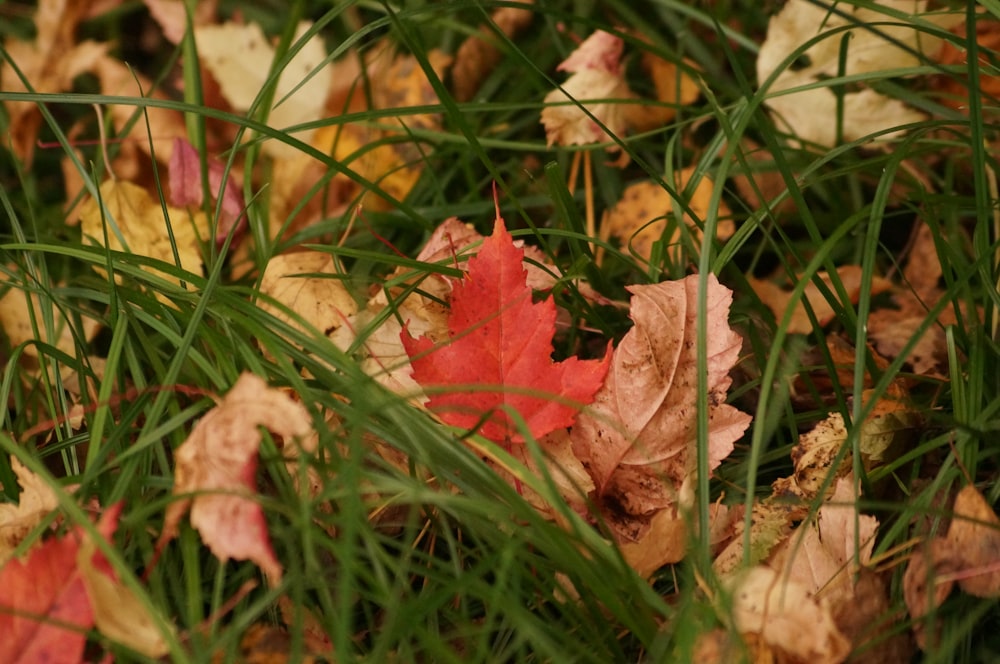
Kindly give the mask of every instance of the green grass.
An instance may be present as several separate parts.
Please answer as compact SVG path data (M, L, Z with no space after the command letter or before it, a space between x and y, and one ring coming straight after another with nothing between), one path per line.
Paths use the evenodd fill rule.
M70 153L69 126L82 117L96 136L91 102L133 105L141 127L145 106L184 110L196 145L209 118L282 140L322 159L332 172L359 177L328 157L253 119L205 108L189 50L165 48L135 61L156 81L178 66L188 88L184 100L107 99L83 76L74 93L0 93L0 100L45 103L43 139L63 147L38 150L31 169L0 155L0 249L4 288L39 297L33 341L0 347L4 370L0 396L7 404L0 440L0 481L9 500L18 497L8 458L17 457L60 487L80 486L73 495L61 493L61 511L69 523L89 523L89 502L126 504L110 560L147 606L179 629L170 658L179 662L238 661L239 637L254 622L281 622L275 603L281 594L316 615L343 662L685 661L698 634L719 625L725 614L705 541L695 539L687 561L659 572L651 584L637 577L588 520L565 509L563 526L547 521L450 431L379 386L319 332L307 335L262 313L255 303L257 281L233 278L224 257L212 252L204 277L156 264L189 284L186 289L139 269L150 260L85 245L66 218L59 160ZM435 80L445 130L418 132L426 164L416 188L390 212L364 213L341 248L326 243L347 228L348 215L329 217L275 244L264 229L291 220L267 218L266 187L247 181L250 230L258 269L273 255L298 244L321 244L337 256L360 303L397 266L413 267L382 242L413 258L436 224L455 214L488 234L493 218L493 182L508 226L564 267L567 285L581 277L613 301L626 301L625 285L683 278L691 265L715 273L736 292L731 321L746 340L731 401L755 417L749 432L714 476L700 472L699 513L721 494L733 505L768 495L770 482L791 472L788 454L801 432L833 411L860 423L875 400L861 397L863 372L875 368L870 352L857 353L854 383L830 394L805 372L835 373L829 353L805 354L835 334L864 349L867 313L883 303L864 294L855 306L830 289L837 320L805 337L791 334L757 298L745 279L783 269L802 287L819 271L860 263L869 277L896 269L914 221L921 218L938 232L945 301L985 308L983 320L966 317L948 331L950 362L942 379L911 375L902 356L874 373L876 397L902 377L927 424L901 456L867 474L862 482L880 489L861 503L882 522L875 553L892 551L912 538L913 521L946 517L938 497L971 474L991 502L1000 497L996 474L1000 368L989 322L997 302L991 174L997 100L969 89L969 115L940 106L920 80L900 77L874 83L934 115L883 150L853 143L822 150L797 147L776 128L756 87L755 58L769 18L758 2L540 2L532 26L512 41L499 38L505 55L472 102L459 103ZM622 138L630 166L615 169L594 153L597 211L612 207L628 184L649 177L668 185L671 172L693 163L715 182L737 221L736 237L678 265L665 257L649 266L615 245L597 267L584 232L582 193L565 189L573 150L547 148L538 117L543 96L565 77L554 68L575 45L562 29L583 37L596 28L636 29L652 38L648 48L673 61L689 58L700 66L705 95L663 128ZM209 621L258 570L251 563L219 563L187 524L154 567L147 570L173 485L172 452L244 370L299 396L319 425L319 453L305 461L324 477L323 492L313 498L295 489L274 441L266 440L258 479L272 540L287 573L280 589L256 588L218 621ZM429 2L341 4L264 2L244 11L289 48L289 15L316 19L334 54L388 37L425 67L431 47L452 52L501 3ZM982 661L998 653L996 602L955 594L937 613L942 641L923 661ZM594 306L569 287L555 294L573 323L557 340L557 355L599 350L605 338L619 339L631 326L623 308ZM771 205L755 206L739 196L728 176L762 169L739 143L745 136L768 148L785 189ZM113 18L95 18L83 26L89 36L114 39L134 59L143 52L118 23L142 25L145 9L129 3ZM94 188L104 179L101 150L87 145L75 166ZM904 615L900 582L906 554L896 553L888 577L894 610ZM372 441L380 441L409 459L408 473L378 456ZM3 38L30 35L30 19L0 21ZM388 115L365 111L347 119L379 122L428 109L395 109ZM629 38L629 78L642 90L638 43ZM59 319L68 320L73 342L61 349L49 343ZM250 142L235 156L266 171L268 159ZM292 653L303 653L302 615L289 624ZM797 375L817 399L796 401L788 388ZM65 418L77 398L85 409L84 426L75 429ZM102 331L89 343L82 332L85 318L100 321ZM539 479L534 488L558 502L555 488ZM847 455L860 444L857 425L845 443ZM124 662L143 658L105 642ZM115 273L121 283L97 274L95 266ZM965 66L944 71L964 81ZM943 69L928 62L919 75ZM795 211L778 211L787 198Z

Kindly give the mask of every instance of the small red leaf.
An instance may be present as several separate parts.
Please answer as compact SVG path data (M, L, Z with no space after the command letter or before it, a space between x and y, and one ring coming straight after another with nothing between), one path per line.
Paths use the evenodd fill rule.
M168 167L170 187L170 204L176 207L200 207L204 201L203 194L201 168L201 157L192 145L185 139L177 137ZM222 212L216 234L216 242L221 244L236 225L243 221L244 200L232 177L224 178L225 166L217 159L207 158L206 162L208 166L208 181L210 190L217 198L225 183L225 188L222 194ZM241 229L237 228L235 232L239 233Z
M581 407L591 402L603 382L610 360L610 351L602 360L584 360L574 357L556 363L551 358L556 312L552 297L534 304L522 262L524 251L516 246L498 215L493 235L485 240L479 255L469 260L468 274L454 289L448 322L450 341L438 347L426 336L414 340L406 329L400 334L412 364L413 378L430 392L427 406L450 425L475 430L494 442L524 442L524 435L511 415L515 411L535 438L572 425Z

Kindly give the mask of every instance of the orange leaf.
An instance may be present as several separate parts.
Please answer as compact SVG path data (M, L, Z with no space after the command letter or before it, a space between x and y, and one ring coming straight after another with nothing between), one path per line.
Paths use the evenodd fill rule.
M498 215L493 235L485 240L479 255L469 260L468 275L454 290L448 322L450 341L439 347L426 337L415 339L404 329L401 338L412 363L414 380L426 388L453 388L432 392L427 406L450 425L475 430L492 441L525 442L525 433L516 426L511 412L516 412L536 439L573 423L580 408L590 402L602 383L608 367L610 352L601 360L583 360L573 357L557 363L551 359L556 311L552 298L533 304L532 291L527 285L527 273L522 264L524 251L516 246Z

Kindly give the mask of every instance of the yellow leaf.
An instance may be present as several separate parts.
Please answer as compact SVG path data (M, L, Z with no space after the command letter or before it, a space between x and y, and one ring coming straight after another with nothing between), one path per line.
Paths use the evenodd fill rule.
M299 315L310 325L327 335L343 324L349 317L357 312L357 305L339 278L331 254L315 251L304 251L272 257L268 264L261 282L260 292L273 298ZM308 333L307 329L278 308L266 301L261 301L260 308L296 328Z
M108 180L100 186L101 202L89 198L80 208L81 229L85 238L102 247L106 240L108 249L145 256L176 265L195 275L202 275L202 257L199 239L208 237L208 220L201 211L192 216L187 211L166 207L170 222L163 216L163 207L142 188L129 182ZM179 285L182 281L155 268L142 266L143 270ZM167 303L166 297L157 292L158 298ZM178 261L174 260L174 247L176 247ZM103 270L95 267L99 273L105 274Z

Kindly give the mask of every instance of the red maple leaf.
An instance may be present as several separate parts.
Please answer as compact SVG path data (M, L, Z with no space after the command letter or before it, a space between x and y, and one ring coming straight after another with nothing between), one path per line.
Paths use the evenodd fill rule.
M429 390L428 408L437 413L443 421L454 426L472 430L495 442L524 442L525 438L515 418L522 419L533 437L539 438L552 431L572 425L581 407L589 404L602 384L610 362L610 350L602 360L584 360L574 357L556 363L551 358L556 312L552 297L533 304L532 291L527 285L523 249L517 248L498 214L493 235L485 240L478 255L469 260L467 276L454 287L448 323L450 341L437 346L425 336L415 340L404 327L400 337L411 360L414 380Z

